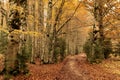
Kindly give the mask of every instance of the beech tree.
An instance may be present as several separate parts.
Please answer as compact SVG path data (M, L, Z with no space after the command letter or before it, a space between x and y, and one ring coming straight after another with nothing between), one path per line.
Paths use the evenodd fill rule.
M10 3L9 9L10 7L9 11L8 24L7 28L8 26L9 30L8 39L8 44L7 51L5 55L5 59L6 59L5 65L6 75L10 75L11 73L14 74L14 71L21 69L26 66L23 65L19 67L18 67L20 63L21 65L21 61L17 60L19 54L19 57L23 55L24 54L19 52L21 52L20 49L21 47L20 46L21 42L20 44L21 40L20 42L21 38L20 35L17 31L17 30L21 30L23 29L26 22L24 21L26 20L25 15L26 5L27 1L25 0L9 0L9 5ZM17 63L17 67L16 65Z

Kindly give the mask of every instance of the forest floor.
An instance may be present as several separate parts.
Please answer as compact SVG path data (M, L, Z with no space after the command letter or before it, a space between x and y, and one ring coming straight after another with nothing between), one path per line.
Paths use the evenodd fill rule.
M39 64L39 62L40 61L36 60L36 64L28 64L30 72L28 75L20 75L14 78L13 80L120 80L120 60L115 58L111 58L103 61L102 63L98 64L91 64L86 61L86 57L85 54L80 54L78 55L72 56L68 56L62 63L54 64L49 64L43 65ZM0 80L2 80L2 76L0 76Z

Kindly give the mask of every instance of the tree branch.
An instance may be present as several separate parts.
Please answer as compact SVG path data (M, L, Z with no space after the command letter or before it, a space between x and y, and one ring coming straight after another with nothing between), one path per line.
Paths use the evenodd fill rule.
M75 9L71 17L66 20L60 27L57 31L56 34L58 34L65 25L71 20L77 11L80 5L80 2L77 7Z
M53 28L55 28L57 24L57 20L58 21L63 8L65 1L66 0L62 0L62 3L61 4L58 12L55 19L55 25L54 23Z
M7 12L6 11L3 7L0 7L0 10L3 15L6 15Z
M54 5L59 1L57 0L53 3L52 7L54 7Z

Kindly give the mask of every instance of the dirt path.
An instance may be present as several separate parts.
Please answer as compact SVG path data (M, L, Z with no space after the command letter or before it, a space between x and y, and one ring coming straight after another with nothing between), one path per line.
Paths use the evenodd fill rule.
M69 66L69 70L75 74L76 75L81 77L82 76L78 70L77 69L77 65L76 67L77 63L77 58L75 56L71 56L73 57L70 57ZM79 57L82 61L82 58L85 58L85 55L84 54L80 54ZM77 57L78 57L78 56L77 55Z
M120 80L120 76L119 74L115 74L110 72L106 70L107 68L101 66L107 63L110 63L111 65L111 61L109 60L104 62L100 64L90 64L86 61L86 57L85 54L80 54L75 56L70 56L67 58L66 59L64 62L64 66L63 67L59 73L59 74L56 78L56 80ZM117 67L119 66L115 66L113 67ZM110 70L112 71L111 68Z

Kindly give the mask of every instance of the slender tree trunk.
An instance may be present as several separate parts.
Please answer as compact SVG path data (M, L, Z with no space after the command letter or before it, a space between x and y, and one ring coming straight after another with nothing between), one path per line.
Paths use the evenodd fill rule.
M49 51L51 50L51 45L50 47L51 43L51 39L50 41L51 37L52 22L51 24L52 19L52 0L48 0L48 4L47 17L47 25L46 23L47 34L45 36L45 40L46 38L45 43L45 49L46 47L44 57L44 63L51 63L51 56L50 58L51 55Z
M39 0L38 4L39 2L39 12L38 10L39 14L39 30L38 28L39 32L43 35L40 35L38 40L39 46L39 54L41 62L44 63L42 61L44 60L44 56L43 58L45 49L44 45L45 43L44 38L45 40L43 32L44 30L44 4L43 0Z
M30 13L32 14L29 14L33 17L31 25L31 31L33 31L34 33L35 29L35 1L30 1L31 6L31 10ZM32 37L31 35L32 41L32 47L31 60L31 61L29 62L34 63L35 57L35 35L33 35Z
M99 30L100 38L101 48L102 50L100 56L103 60L104 58L104 32L103 19L103 4L104 6L103 1L101 1L99 0L99 24L98 22Z

